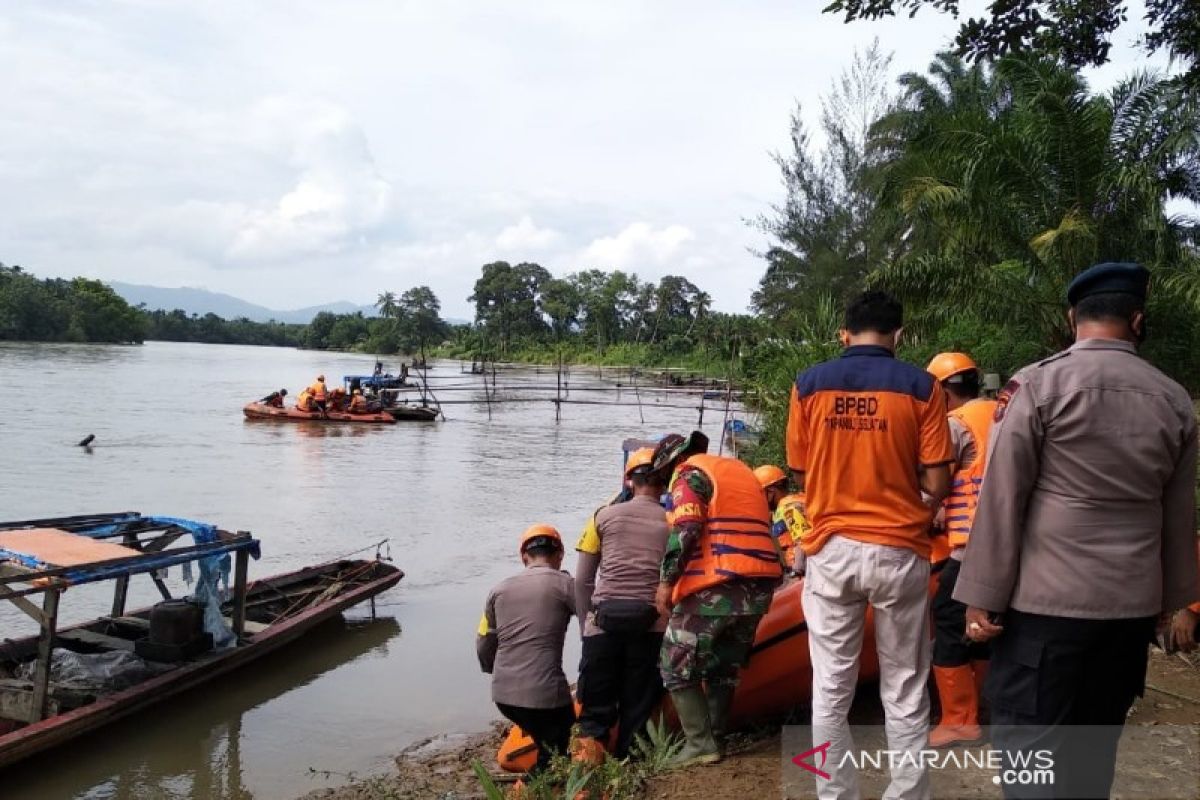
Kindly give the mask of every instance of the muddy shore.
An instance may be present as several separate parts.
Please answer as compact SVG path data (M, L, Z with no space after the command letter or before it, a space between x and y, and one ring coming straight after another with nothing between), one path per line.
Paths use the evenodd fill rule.
M471 761L478 760L496 774L494 757L504 729L498 722L491 730L474 734L449 734L412 746L397 756L395 772L362 779L340 788L310 792L301 800L481 800L485 797L471 769ZM783 796L780 732L777 728L742 738L736 751L717 765L652 777L642 792L643 800L683 800L687 798L777 798ZM1139 700L1129 718L1130 726L1200 725L1200 655L1187 659L1153 650L1151 656L1145 696ZM1165 746L1136 760L1137 764L1127 767L1131 777L1169 775L1183 764L1200 763L1200 753L1194 752L1193 740ZM990 772L961 776L953 794L966 798L1000 797L999 789L992 782ZM877 688L868 684L859 694L855 709L871 717L878 703Z

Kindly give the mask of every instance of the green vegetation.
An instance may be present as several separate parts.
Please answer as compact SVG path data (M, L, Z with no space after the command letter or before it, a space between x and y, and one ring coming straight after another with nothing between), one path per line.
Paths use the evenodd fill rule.
M0 340L31 340L61 342L101 342L120 343L141 342L145 337L145 319L103 283L83 278L39 280L16 266L10 267L0 264Z
M239 344L281 346L299 346L307 326L274 322L260 323L243 318L232 320L226 320L214 314L190 315L179 309L169 312L160 310L148 311L139 308L147 323L146 339L152 340L217 344Z
M1005 0L990 3L986 14L966 20L961 26L955 42L957 55L980 59L996 59L1010 54L1031 52L1056 56L1062 63L1076 67L1101 65L1109 60L1112 35L1128 18L1128 3L1123 0ZM1147 30L1139 43L1150 52L1164 50L1188 68L1181 77L1195 87L1200 80L1196 60L1200 53L1200 6L1192 0L1146 0L1144 19ZM823 11L842 14L847 23L859 19L871 20L895 15L898 10L914 16L923 6L959 17L959 0L832 0Z
M748 360L745 370L758 387L766 419L758 460L780 461L788 386L796 370L834 353L839 307L846 293L869 285L890 290L906 303L906 330L900 356L919 364L941 349L970 351L985 370L1006 375L1069 344L1064 301L1066 284L1081 270L1100 261L1139 261L1154 272L1150 314L1154 331L1143 353L1194 393L1200 390L1200 366L1192 355L1200 344L1196 310L1200 295L1200 226L1194 218L1168 211L1168 201L1200 202L1200 104L1179 84L1151 74L1134 75L1106 94L1094 94L1074 70L1047 59L1021 55L970 65L950 53L939 55L926 73L901 75L898 95L884 79L888 60L874 48L856 60L825 102L821 122L825 148L814 152L798 114L793 121L793 152L779 158L788 197L759 223L772 238L767 271L754 299L757 310L777 320L780 343Z
M630 800L643 796L641 791L647 780L667 770L669 763L683 747L683 738L669 729L663 719L649 720L645 735L639 735L633 744L631 756L621 760L609 757L600 766L590 767L563 756L556 757L547 770L526 782L522 796L531 800L554 800L580 797L609 800ZM487 800L502 800L506 795L477 760L471 764Z

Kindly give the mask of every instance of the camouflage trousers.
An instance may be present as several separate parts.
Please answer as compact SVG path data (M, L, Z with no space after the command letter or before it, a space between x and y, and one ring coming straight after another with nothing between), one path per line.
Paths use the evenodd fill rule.
M665 633L660 661L660 670L665 688L670 692L699 685L703 681L710 685L737 685L739 669L746 664L762 614L736 614L720 616L672 613Z

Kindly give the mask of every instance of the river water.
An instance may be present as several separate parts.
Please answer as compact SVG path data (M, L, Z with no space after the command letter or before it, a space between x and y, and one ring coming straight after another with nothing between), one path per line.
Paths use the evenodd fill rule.
M446 405L447 422L349 426L244 421L240 406L283 385L294 395L320 371L334 384L344 374L370 373L370 356L269 348L148 342L140 347L0 343L0 382L9 392L10 413L0 418L0 520L128 510L192 518L253 532L263 543L263 559L250 564L253 579L357 551L385 538L405 580L378 600L376 621L360 607L301 641L242 670L0 774L2 798L285 798L389 768L391 756L408 744L438 733L480 730L497 717L472 649L475 630L488 587L520 567L513 546L520 531L535 521L557 525L571 546L588 515L618 487L621 440L695 427L697 410L666 407L697 402L643 390L638 406L565 405L558 425L550 402L500 403L489 412L484 403ZM111 588L84 586L63 596L64 622L105 614ZM434 386L480 382L478 392L444 391L442 399L485 400L480 378L462 374L458 363L439 363L430 371ZM30 620L6 605L0 609L0 637L13 638L36 633ZM587 391L596 378L577 371L571 376L571 399L614 400L613 394ZM555 375L523 371L499 376L500 387L520 381L554 385ZM145 578L131 584L131 604L151 603L157 596ZM724 410L709 400L704 419L715 444ZM577 665L577 636L568 636L567 674ZM176 569L167 581L178 594L187 591ZM90 451L73 446L88 433L97 437Z

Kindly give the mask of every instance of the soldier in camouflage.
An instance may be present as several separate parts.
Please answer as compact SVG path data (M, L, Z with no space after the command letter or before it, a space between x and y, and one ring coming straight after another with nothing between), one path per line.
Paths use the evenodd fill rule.
M710 763L720 758L716 737L723 735L740 669L747 661L759 621L769 608L778 577L736 578L691 593L672 604L672 593L693 558L699 555L709 506L716 490L709 476L684 460L707 449L707 438L697 431L688 436L667 435L656 449L654 468L670 475L670 533L662 567L657 602L662 611L670 614L661 655L660 669L666 690L670 691L688 741L676 764ZM769 538L782 564L777 542L767 534L763 543Z

